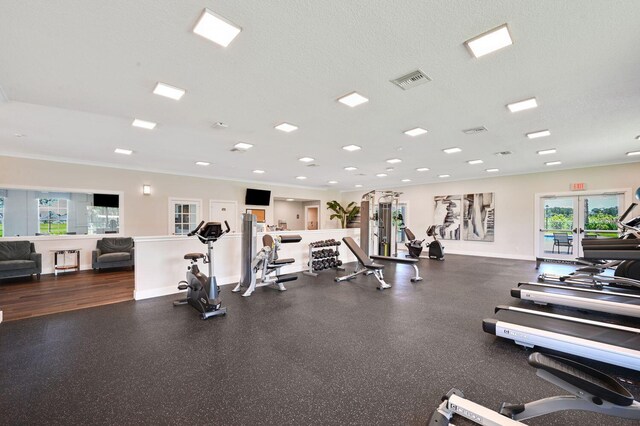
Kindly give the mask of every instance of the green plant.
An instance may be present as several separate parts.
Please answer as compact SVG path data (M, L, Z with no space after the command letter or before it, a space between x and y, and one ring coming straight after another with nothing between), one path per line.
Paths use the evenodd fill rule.
M354 202L350 202L345 208L337 201L333 200L328 202L327 203L327 208L334 212L330 217L331 220L335 219L339 219L341 224L341 228L345 228L347 223L354 220L356 216L360 213L360 207Z

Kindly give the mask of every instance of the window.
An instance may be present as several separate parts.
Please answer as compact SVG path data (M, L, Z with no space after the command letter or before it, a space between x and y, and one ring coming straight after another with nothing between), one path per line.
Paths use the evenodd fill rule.
M170 213L169 233L176 235L185 235L187 234L196 227L201 219L201 200L169 199L169 215Z
M406 226L407 216L407 203L399 203L396 210L394 209L393 213L392 218L395 223L396 229L397 235L396 233L397 242L401 243L405 242L406 236L405 238L404 227Z
M87 206L88 222L88 234L118 233L120 226L120 216L118 207Z
M66 234L68 231L68 200L56 198L40 198L38 201L38 210L39 224L38 229L40 234L46 234L53 235Z
M4 235L4 197L0 197L0 237L3 237Z

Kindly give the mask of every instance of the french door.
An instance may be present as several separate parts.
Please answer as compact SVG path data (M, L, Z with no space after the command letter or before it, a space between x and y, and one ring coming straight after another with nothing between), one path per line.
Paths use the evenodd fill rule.
M586 238L606 238L618 236L616 219L624 212L625 194L621 191L588 195L541 196L539 200L538 230L538 257L560 259L572 259L582 256L582 240Z

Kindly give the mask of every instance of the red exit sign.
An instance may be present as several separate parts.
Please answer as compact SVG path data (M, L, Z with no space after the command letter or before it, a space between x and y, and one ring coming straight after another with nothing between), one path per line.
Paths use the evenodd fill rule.
M573 183L569 186L572 191L576 191L585 190L586 188L586 184L584 183Z

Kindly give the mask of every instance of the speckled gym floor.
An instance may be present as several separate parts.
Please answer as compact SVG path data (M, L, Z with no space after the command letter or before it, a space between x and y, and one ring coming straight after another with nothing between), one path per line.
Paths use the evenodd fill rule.
M411 269L408 265L387 265L386 279L394 288L377 292L374 277L358 277L354 282L333 283L334 271L323 271L317 279L301 275L299 281L287 283L288 291L282 293L262 287L248 299L231 293L231 286L224 286L222 294L229 315L202 322L192 307L172 307L172 297L130 302L0 324L0 424L146 424L305 425L309 424L408 425L424 424L444 393L454 386L463 390L468 398L495 409L502 401L521 402L559 394L563 391L537 377L527 362L527 352L508 342L499 340L481 331L481 319L492 316L494 305L512 302L508 291L519 281L535 279L534 262L448 255L444 262L419 260L423 282L410 283ZM532 425L629 425L638 423L589 413L563 412L528 421ZM640 387L629 387L638 398ZM548 264L547 270L560 267Z

